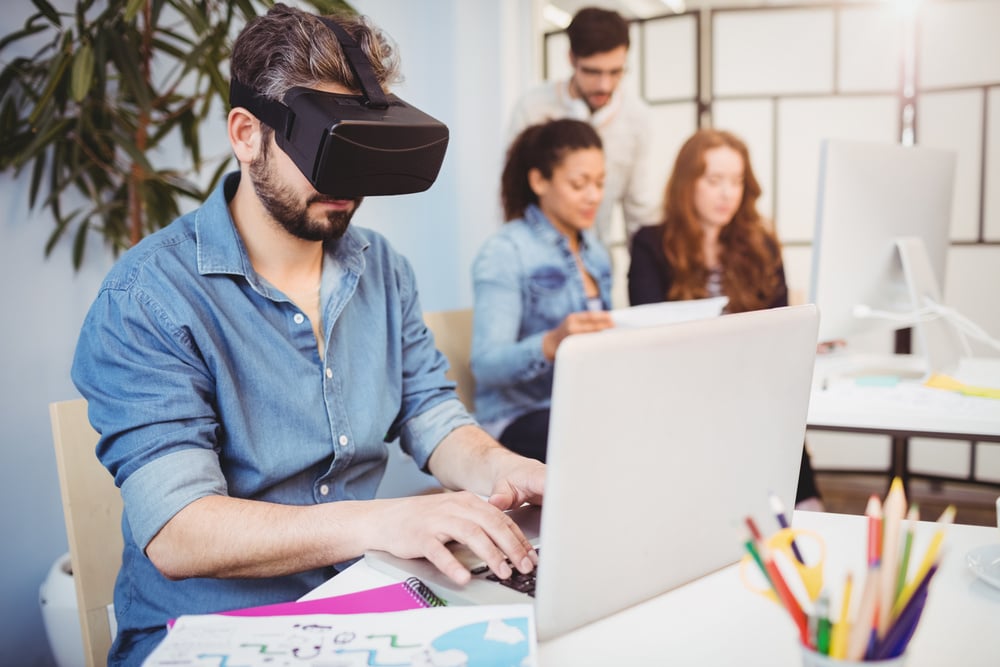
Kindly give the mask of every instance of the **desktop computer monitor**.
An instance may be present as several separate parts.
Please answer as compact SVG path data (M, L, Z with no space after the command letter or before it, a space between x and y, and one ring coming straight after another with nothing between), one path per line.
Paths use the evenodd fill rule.
M915 325L918 341L928 363L927 371L944 372L958 363L960 344L957 334L945 320L917 317L913 315L929 302L940 303L948 248L956 157L954 151L890 144L826 139L821 148L816 224L813 248L810 300L820 308L820 341L844 339L873 330L897 329Z

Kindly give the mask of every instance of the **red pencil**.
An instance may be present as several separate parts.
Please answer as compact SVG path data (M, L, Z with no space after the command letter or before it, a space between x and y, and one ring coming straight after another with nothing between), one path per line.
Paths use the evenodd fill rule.
M873 494L870 497L866 507L865 514L868 518L868 542L867 549L868 563L869 567L880 563L882 550L882 508L881 503L877 495Z
M803 645L811 648L806 615L786 583L762 535L752 517L747 517L746 522L756 543L760 556L772 585L780 601L789 613L798 627Z

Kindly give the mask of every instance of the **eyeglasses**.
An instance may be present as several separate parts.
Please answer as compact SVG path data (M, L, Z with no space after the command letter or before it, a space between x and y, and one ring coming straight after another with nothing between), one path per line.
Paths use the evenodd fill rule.
M578 75L590 79L595 79L607 77L615 80L620 79L625 75L625 68L603 69L596 68L580 65L576 67Z

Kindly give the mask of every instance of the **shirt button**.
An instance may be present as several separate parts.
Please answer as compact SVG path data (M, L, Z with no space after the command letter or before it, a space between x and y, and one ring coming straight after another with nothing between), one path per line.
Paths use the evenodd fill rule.
M338 441L341 446L346 446L348 443L348 437L345 435L340 435Z
M328 367L325 372L325 374L328 379L332 379L333 375L333 373L332 369Z
M300 313L296 313L293 318L293 321L297 324L301 324L303 323L305 319L304 315Z
M324 484L320 487L319 491L322 496L327 496L329 492L329 488L328 485Z

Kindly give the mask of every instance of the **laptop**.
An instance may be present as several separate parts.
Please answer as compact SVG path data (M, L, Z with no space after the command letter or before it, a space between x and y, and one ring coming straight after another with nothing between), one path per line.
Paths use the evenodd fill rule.
M817 340L818 314L814 305L804 305L642 328L620 328L566 338L557 350L551 410L544 506L514 509L512 515L540 553L534 596L496 581L468 549L454 544L456 554L475 574L469 585L457 586L425 559L402 559L378 550L364 556L371 567L398 577L417 576L449 604L498 604L534 600L538 639L548 640L739 561L746 535L745 516L752 515L764 531L778 528L768 500L772 492L790 509L794 504Z

